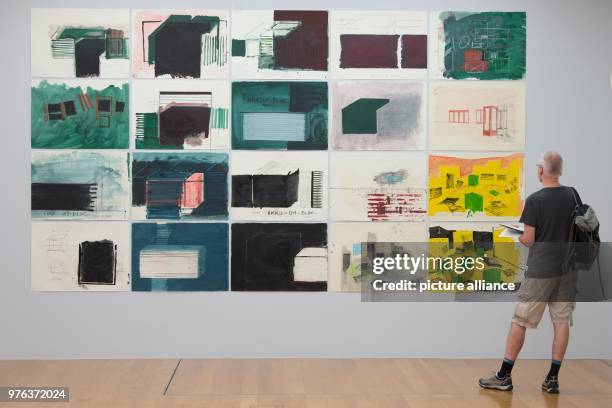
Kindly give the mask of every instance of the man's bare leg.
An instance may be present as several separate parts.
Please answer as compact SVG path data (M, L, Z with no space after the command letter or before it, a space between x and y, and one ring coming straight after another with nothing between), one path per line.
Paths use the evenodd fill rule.
M569 340L569 325L568 321L563 323L553 323L554 331L554 337L552 347L552 359L558 361L562 361L566 352Z
M512 322L507 338L506 347L504 357L504 359L514 362L518 356L523 346L525 338L526 328L521 326L514 322Z

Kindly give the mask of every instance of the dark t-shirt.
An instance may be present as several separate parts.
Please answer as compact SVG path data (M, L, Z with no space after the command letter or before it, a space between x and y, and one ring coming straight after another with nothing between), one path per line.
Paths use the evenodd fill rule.
M569 187L563 186L559 187L546 187L534 193L527 198L520 220L524 224L535 227L535 244L530 249L528 257L526 276L540 278L554 277L562 274L562 263L564 258L572 222L572 213L575 208L575 201L572 191Z

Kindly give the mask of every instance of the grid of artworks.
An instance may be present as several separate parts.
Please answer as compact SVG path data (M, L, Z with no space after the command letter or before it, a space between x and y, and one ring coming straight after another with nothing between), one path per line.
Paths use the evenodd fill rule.
M524 201L525 83L526 16L524 12L225 10L32 9L31 138L32 291L356 291L372 277L361 271L362 242L397 243L380 251L397 251L401 243L423 244L428 251L483 247L506 241L495 222L517 220ZM486 281L510 280L503 266L483 274ZM439 271L431 271L418 279L448 279ZM510 250L503 258L511 265L517 255Z

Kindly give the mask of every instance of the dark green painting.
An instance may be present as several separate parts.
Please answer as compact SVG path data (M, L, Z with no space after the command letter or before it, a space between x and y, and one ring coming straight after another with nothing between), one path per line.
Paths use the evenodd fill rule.
M444 28L444 77L458 79L472 78L485 80L498 79L521 79L525 76L526 66L526 12L484 12L480 13L464 12L444 12L439 15Z
M94 88L90 86L78 86L78 82L62 83L50 83L45 80L31 87L31 140L32 148L57 149L129 149L129 95L128 84L107 85Z
M234 82L232 89L232 149L318 150L326 150L328 137L328 90L326 82Z

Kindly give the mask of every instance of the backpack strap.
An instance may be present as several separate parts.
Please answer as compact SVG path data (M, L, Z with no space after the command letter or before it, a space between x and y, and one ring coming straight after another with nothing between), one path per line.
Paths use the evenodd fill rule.
M577 191L574 187L568 187L570 190L573 196L576 207L582 206L583 204L582 200L581 200L580 196Z
M570 243L575 242L576 234L576 228L575 219L578 213L579 208L582 204L581 198L580 198L578 193L574 187L567 186L566 188L570 190L575 204L574 209L570 217L570 225L569 238L568 240ZM569 257L572 252L572 247L568 246L566 257Z

